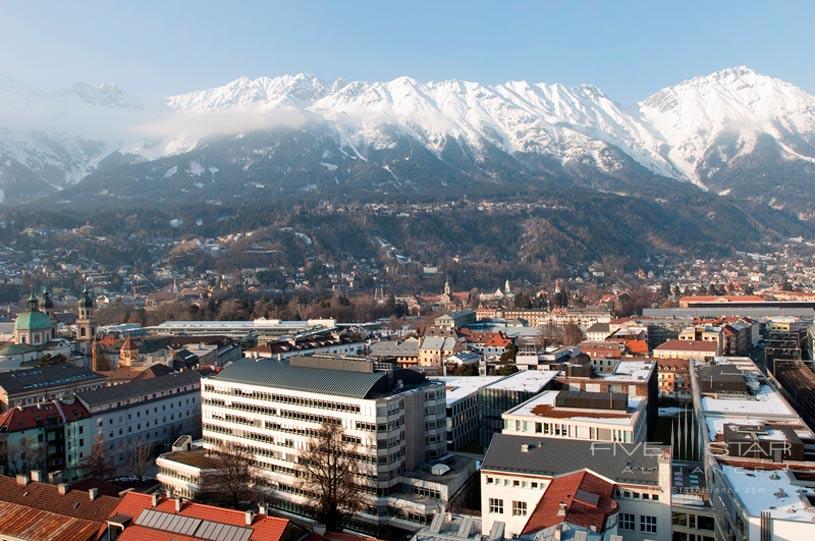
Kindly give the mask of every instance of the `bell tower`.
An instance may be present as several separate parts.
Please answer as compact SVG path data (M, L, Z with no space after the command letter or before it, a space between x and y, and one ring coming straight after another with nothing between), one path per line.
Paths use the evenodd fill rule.
M76 322L76 339L79 344L82 351L87 354L90 348L90 345L95 336L96 326L94 311L94 302L86 287L80 296L78 303L78 318Z

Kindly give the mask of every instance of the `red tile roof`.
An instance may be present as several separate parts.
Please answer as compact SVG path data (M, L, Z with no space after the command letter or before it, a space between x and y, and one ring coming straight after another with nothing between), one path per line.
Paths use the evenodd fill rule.
M25 485L18 485L14 477L0 476L0 500L39 509L45 510L62 515L104 523L111 511L119 503L119 498L108 496L99 496L91 502L88 492L84 491L71 489L64 495L59 494L57 485L33 481Z
M181 510L178 515L190 517L236 526L253 528L253 533L250 539L254 541L280 541L291 523L288 519L256 514L252 526L245 526L245 512L214 506L185 501ZM121 514L129 516L134 520L146 509L176 514L174 500L159 496L159 503L154 509L151 505L151 495L131 492L124 495L121 502L110 515ZM129 537L120 536L120 539L168 541L173 539L183 541L196 538L180 536L170 532L140 527L134 525L126 528L125 534L132 528L139 528L138 533L145 533L141 530L150 530L150 536L146 537L133 534Z
M546 489L538 505L532 513L523 529L522 534L530 534L563 522L588 529L594 527L599 532L603 531L607 517L617 511L618 505L614 498L614 484L586 470L582 470L553 479ZM561 503L567 508L565 516L559 515ZM592 496L597 496L596 502L590 501ZM590 495L585 499L581 498L582 494Z
M20 408L12 408L0 414L0 432L11 432L30 429L46 425L50 421L69 422L89 417L87 409L80 403L66 404L55 401Z
M8 537L33 541L89 541L97 539L103 531L104 523L73 517L10 502L0 501L0 539Z
M499 332L500 333L493 333L483 344L484 346L491 347L507 347L511 343L511 339L508 338Z
M624 343L629 352L633 354L647 354L649 350L648 343L644 340L626 340Z
M683 340L673 339L665 342L654 349L664 351L668 350L675 351L708 352L716 352L717 348L717 343L712 341L690 340Z

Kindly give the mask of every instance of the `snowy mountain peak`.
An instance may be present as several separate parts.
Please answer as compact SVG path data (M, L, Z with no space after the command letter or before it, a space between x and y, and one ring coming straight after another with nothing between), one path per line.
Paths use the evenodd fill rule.
M726 160L752 153L760 136L769 136L778 144L781 152L793 157L811 157L815 153L797 137L795 143L790 140L789 133L804 134L803 141L810 141L815 128L815 97L787 82L761 74L744 66L738 66L691 79L659 91L640 103L641 114L664 138L670 147L669 157L687 177L697 182L704 182L712 171L704 171L707 161L704 157L714 151Z
M128 109L134 108L138 108L138 105L124 90L114 83L103 83L97 86L92 85L84 82L76 82L70 87L61 92L62 97L70 98L77 98L90 105L98 107L108 107Z

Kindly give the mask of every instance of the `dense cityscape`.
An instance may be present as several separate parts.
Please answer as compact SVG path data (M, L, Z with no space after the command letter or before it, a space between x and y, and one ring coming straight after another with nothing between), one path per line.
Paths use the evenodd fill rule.
M815 539L815 76L812 2L427 2L243 0L106 1L2 0L0 15L0 541L810 541Z

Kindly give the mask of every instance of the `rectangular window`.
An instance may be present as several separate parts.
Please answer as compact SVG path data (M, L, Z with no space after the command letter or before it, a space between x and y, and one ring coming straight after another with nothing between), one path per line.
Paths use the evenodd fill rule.
M657 519L655 516L641 515L640 518L640 532L645 533L656 534L657 530Z
M621 530L625 530L634 531L636 528L635 519L635 515L630 513L622 513L620 516L619 526Z
M512 512L513 516L527 516L527 503L524 501L513 501L512 506Z
M489 498L489 512L492 514L503 514L503 499Z

